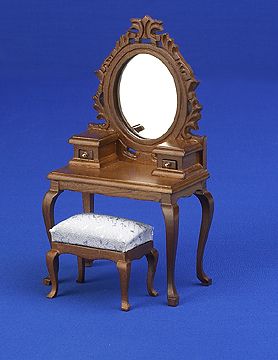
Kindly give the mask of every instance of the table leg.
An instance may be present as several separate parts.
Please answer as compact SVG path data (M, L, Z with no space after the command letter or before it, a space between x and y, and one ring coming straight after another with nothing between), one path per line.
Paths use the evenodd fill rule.
M51 248L51 235L49 231L54 225L55 224L54 219L54 211L55 203L58 197L58 196L63 192L58 189L59 188L54 186L50 188L50 189L45 195L43 200L42 207L44 221L47 234L49 240L50 246ZM51 282L49 276L48 276L43 279L43 283L46 285L51 285Z
M94 212L94 194L86 193L82 193L83 212L88 213ZM93 262L92 260L85 259L85 266L87 267L91 267Z
M202 282L202 284L207 286L212 284L212 279L208 277L205 273L203 269L203 259L205 247L207 240L212 220L213 216L214 208L214 201L211 193L205 190L206 191L198 191L194 194L199 200L201 204L202 208L202 220L200 230L198 245L197 251L197 255L196 270L198 279Z
M164 217L166 230L166 241L167 263L167 290L168 306L177 306L179 302L179 296L176 289L175 284L175 266L176 252L178 240L179 218L179 208L177 204L163 204L162 202L161 206Z
M83 212L88 213L94 212L94 194L86 193L82 193Z

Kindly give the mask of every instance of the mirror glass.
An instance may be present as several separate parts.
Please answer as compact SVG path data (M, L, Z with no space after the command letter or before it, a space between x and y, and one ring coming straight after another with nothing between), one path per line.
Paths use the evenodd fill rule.
M143 138L155 139L164 135L171 126L174 120L177 109L177 95L175 83L172 75L163 62L154 56L147 54L139 54L132 58L123 69L119 85L119 91L118 95L120 108L123 115L128 124L134 129L134 133Z

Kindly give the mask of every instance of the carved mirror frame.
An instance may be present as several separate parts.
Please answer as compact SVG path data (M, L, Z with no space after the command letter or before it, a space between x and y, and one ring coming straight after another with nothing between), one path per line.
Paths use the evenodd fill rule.
M98 89L94 99L94 107L98 113L97 118L102 122L89 124L88 129L85 133L72 136L69 141L74 147L74 155L68 164L86 169L100 169L116 161L135 161L139 164L150 165L149 172L155 176L173 177L182 179L208 176L206 164L206 136L192 135L191 130L197 130L200 117L201 106L196 97L195 90L199 82L195 78L192 70L180 53L178 47L167 33L162 33L163 27L161 21L146 16L141 19L131 19L131 27L116 43L115 47L97 72L99 83ZM140 54L149 54L160 60L167 67L173 78L177 93L177 108L175 117L172 124L165 134L155 139L142 138L139 133L139 127L129 125L121 111L119 97L119 85L123 69L130 60ZM156 106L161 106L157 102Z
M179 147L184 147L189 140L196 137L191 134L191 129L198 130L198 121L201 117L200 112L202 108L197 99L195 90L199 82L195 78L192 69L184 59L173 39L166 33L160 33L163 29L162 22L158 20L153 19L149 16L146 16L141 19L131 19L131 26L127 32L120 37L111 53L104 61L101 67L96 73L99 80L99 86L96 94L93 98L95 102L94 107L98 113L97 118L105 121L100 124L89 124L89 130L100 129L117 132L120 141L125 148L130 148L134 149L138 152L137 156L150 154L159 144L168 143L179 144ZM161 60L166 66L172 75L176 86L177 94L177 109L174 121L166 133L160 137L155 139L146 139L136 135L136 131L131 129L125 120L120 109L118 95L118 88L121 74L128 61L138 54L149 54Z

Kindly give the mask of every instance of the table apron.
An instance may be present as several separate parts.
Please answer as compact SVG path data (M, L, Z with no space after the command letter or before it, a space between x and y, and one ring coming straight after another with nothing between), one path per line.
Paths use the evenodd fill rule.
M62 192L62 190L67 190L81 192L86 192L90 193L99 194L115 197L123 197L137 199L142 200L146 200L159 202L161 201L162 193L156 192L152 192L129 189L123 189L119 188L93 184L79 183L81 182L75 183L67 181L59 181L59 188Z
M122 197L135 199L140 200L152 201L165 203L169 203L169 204L177 202L180 197L187 197L191 196L194 192L203 188L203 182L201 181L194 184L178 191L172 194L171 193L167 194L162 192L148 191L121 188L96 184L90 184L78 182L64 181L59 180L58 183L58 187L60 191L66 190L79 192L99 194L115 197Z

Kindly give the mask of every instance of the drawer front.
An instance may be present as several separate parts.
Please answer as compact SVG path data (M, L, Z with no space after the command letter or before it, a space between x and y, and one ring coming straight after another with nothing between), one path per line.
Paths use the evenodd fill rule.
M162 162L162 167L168 169L172 169L176 170L177 168L177 161L175 160L163 159Z

